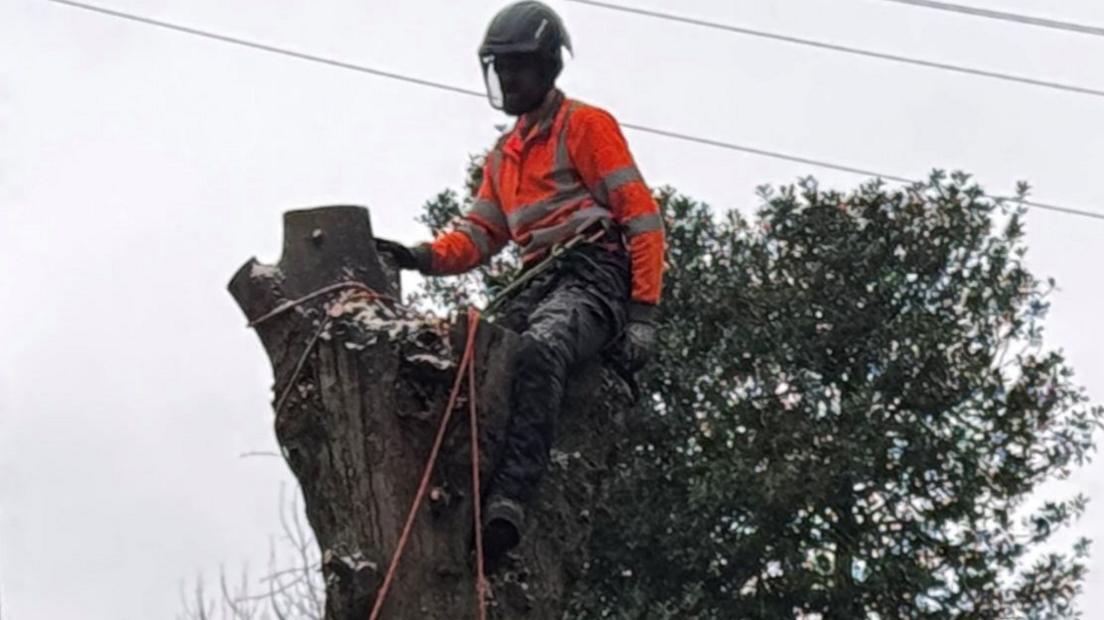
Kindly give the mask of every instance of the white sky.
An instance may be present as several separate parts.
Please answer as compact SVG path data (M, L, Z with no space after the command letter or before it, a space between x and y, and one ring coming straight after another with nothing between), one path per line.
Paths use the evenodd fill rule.
M281 211L335 202L371 206L376 233L414 242L422 233L413 219L422 203L443 188L461 186L467 156L487 148L503 118L485 102L136 25L38 0L2 0L0 11L0 584L5 620L170 618L177 610L181 581L248 562L262 568L276 523L278 483L291 477L280 459L239 457L240 452L273 449L267 359L224 287L236 268L252 254L270 262L279 253ZM992 191L1009 193L1018 178L1033 181L1037 199L1104 211L1104 100L789 46L553 1L568 25L578 51L560 83L570 95L606 107L619 119L915 177L936 166L972 170ZM500 0L359 2L101 0L110 7L479 90L475 47ZM1034 29L867 0L699 1L632 0L641 6L931 59L1104 88L1104 39ZM1031 267L1058 280L1048 344L1063 348L1093 397L1104 398L1099 265L1104 222L1037 211L1028 218ZM669 184L718 208L754 209L754 186L814 173L828 184L851 188L859 178L631 132L627 135L650 184ZM976 0L975 5L1104 25L1104 4L1096 0ZM1080 528L1104 540L1104 459L1052 492L1081 490L1097 498ZM1084 609L1104 609L1104 552L1100 546Z

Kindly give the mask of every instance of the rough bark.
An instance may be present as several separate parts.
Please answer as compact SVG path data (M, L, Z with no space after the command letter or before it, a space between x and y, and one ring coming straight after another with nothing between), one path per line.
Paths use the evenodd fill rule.
M277 401L292 380L285 404L276 412L275 429L284 457L302 487L308 519L322 551L327 620L365 620L394 548L428 454L456 366L462 329L352 289L315 297L255 326L272 364ZM630 396L616 375L594 364L575 374L558 432L552 467L542 486L521 546L492 579L491 618L560 619L565 598L586 563L591 511L601 497L612 447ZM432 492L419 516L382 615L383 619L454 620L474 617L469 440L466 409L455 412L432 482ZM286 303L338 282L357 281L387 296L399 297L397 273L376 256L367 209L342 205L286 213L283 255L274 267L249 260L232 279L229 289L251 321ZM494 464L507 418L511 362L517 343L517 335L484 321L478 332L476 359L484 486Z

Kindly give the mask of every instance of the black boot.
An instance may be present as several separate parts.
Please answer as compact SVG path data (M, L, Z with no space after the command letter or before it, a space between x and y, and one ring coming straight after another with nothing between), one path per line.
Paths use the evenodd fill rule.
M493 571L509 551L518 545L523 531L525 515L523 506L517 501L501 495L491 495L486 501L482 516L483 522L483 541L485 561L489 572Z

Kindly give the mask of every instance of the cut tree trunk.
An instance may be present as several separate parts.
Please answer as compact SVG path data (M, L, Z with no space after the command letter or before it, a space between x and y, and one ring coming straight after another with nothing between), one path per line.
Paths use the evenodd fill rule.
M254 326L273 365L277 439L304 495L306 513L323 557L327 620L366 620L412 501L440 419L462 346L462 329L394 303L400 295L397 270L377 257L366 208L340 205L285 213L283 254L275 266L249 260L230 281L230 291L250 321L284 308ZM490 618L560 619L571 589L586 565L591 512L602 498L613 448L631 398L625 384L613 373L594 363L574 374L558 429L552 464L532 509L522 544L491 579ZM380 618L410 620L461 620L475 617L468 419L465 403L454 413L425 504L420 511ZM508 415L508 397L517 335L485 320L478 331L475 355L484 488L495 463ZM361 284L333 290L293 304L287 303L347 281ZM364 293L364 286L391 299L375 298Z

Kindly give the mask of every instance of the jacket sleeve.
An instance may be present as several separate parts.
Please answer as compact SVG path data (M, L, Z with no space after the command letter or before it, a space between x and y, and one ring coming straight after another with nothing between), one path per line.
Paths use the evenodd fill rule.
M452 230L437 237L429 246L431 254L431 268L427 273L434 275L449 275L463 273L485 262L503 249L510 237L507 221L502 211L491 180L491 160L489 156L483 170L483 179L472 206Z
M620 225L627 240L632 269L632 300L639 303L655 305L660 301L665 250L665 239L663 221L658 206L639 173L617 121L608 113L598 108L586 106L575 111L571 117L568 132L568 147L571 158L583 181L598 202L610 208L615 222Z

